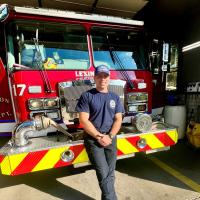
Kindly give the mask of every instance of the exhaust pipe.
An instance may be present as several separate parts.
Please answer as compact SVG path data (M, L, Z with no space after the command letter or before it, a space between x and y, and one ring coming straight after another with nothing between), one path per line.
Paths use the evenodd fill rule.
M39 130L45 129L51 126L55 127L56 129L64 134L69 137L73 139L73 136L69 133L61 126L51 119L43 116L36 116L34 120L30 121L26 121L16 126L12 134L12 144L13 142L15 146L21 147L27 145L29 141L28 142L29 137L28 133L31 131L35 131L36 130L41 131Z

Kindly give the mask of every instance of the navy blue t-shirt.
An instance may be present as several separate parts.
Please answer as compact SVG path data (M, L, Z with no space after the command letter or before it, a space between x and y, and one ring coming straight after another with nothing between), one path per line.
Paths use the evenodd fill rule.
M105 93L101 93L94 88L90 90L83 93L80 98L76 106L76 111L79 112L85 112L89 113L89 119L97 130L102 133L105 133L110 131L112 127L114 119L115 114L118 113L122 113L124 112L124 108L121 103L118 95L112 92Z

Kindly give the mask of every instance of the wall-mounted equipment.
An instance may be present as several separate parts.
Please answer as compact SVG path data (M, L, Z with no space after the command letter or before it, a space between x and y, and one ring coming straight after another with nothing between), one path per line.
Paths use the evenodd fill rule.
M200 82L189 82L186 88L186 90L188 93L193 92L200 92Z

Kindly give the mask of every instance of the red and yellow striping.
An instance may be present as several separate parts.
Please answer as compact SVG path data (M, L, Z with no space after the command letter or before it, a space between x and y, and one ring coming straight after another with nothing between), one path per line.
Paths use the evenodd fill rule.
M67 146L43 150L32 152L28 152L17 154L8 155L4 156L5 155L0 155L0 163L2 174L7 175L13 175L11 176L22 174L43 170L48 169L55 168L72 165L83 163L85 163L89 161L84 145L82 144L69 145L65 145ZM117 137L117 147L118 151L117 153L118 157L131 154L138 152L151 150L169 146L176 144L178 138L176 129L169 130L155 133L138 134L121 137L123 136ZM74 154L74 158L70 161L66 162L61 159L61 154L67 150L71 150ZM147 144L144 148L140 149L137 145L138 140L142 138L146 140Z

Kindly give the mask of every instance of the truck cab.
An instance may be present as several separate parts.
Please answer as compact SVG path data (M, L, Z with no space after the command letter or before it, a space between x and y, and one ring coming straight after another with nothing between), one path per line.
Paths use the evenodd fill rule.
M161 122L153 123L150 115L152 111L152 74L150 70L149 51L149 42L142 21L97 15L83 14L66 11L60 11L37 8L13 7L4 4L1 5L0 26L2 36L0 40L2 55L0 62L1 77L0 82L5 91L1 95L1 113L0 120L1 134L12 133L10 141L0 150L2 174L14 175L52 168L71 165L84 165L89 163L83 142L83 130L78 118L78 114L75 110L76 104L82 92L95 87L93 78L96 65L104 64L110 68L110 84L109 89L119 95L121 101L125 108L125 112L122 127L117 137L118 159L133 156L137 152L152 152L168 149L177 142L177 132L175 128ZM51 162L48 160L51 155Z

